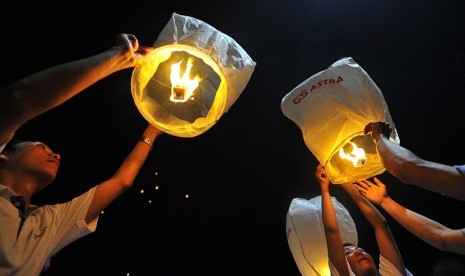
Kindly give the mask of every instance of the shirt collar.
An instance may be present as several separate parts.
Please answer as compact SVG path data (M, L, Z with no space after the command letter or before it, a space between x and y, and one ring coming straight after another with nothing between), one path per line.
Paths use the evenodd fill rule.
M0 195L3 196L17 196L17 194L9 187L5 185L1 184L0 185Z
M19 197L19 195L14 192L11 188L5 185L0 184L0 197L3 197L11 201L11 197ZM35 208L39 206L31 204L30 204L29 207L31 208Z

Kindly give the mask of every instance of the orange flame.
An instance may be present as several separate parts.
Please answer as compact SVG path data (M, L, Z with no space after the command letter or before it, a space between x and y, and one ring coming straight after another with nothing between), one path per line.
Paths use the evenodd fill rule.
M348 154L347 155L342 147L339 151L339 156L343 159L345 159L351 161L354 167L360 167L366 164L367 158L366 159L366 154L363 148L359 148L355 143L351 142L349 143L351 144L353 149L351 150L353 151Z
M170 78L171 82L171 93L170 100L174 102L184 102L188 100L188 99L192 97L195 90L199 85L201 79L197 74L192 80L190 77L191 69L193 65L191 56L189 58L186 65L186 69L181 77L181 66L182 60L179 62L172 65L171 68Z

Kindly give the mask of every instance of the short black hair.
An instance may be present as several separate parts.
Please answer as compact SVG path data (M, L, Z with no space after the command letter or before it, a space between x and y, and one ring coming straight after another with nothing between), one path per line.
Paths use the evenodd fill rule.
M348 246L353 246L358 247L356 245L350 242L346 242L348 243L344 243L343 246L344 248Z

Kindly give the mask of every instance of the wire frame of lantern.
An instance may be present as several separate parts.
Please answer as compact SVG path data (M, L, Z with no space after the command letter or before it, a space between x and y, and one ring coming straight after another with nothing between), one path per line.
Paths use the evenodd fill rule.
M228 86L226 77L218 64L208 55L203 51L191 46L180 44L173 44L156 48L149 53L140 64L136 66L133 72L131 82L131 89L135 104L142 116L150 123L169 134L181 137L192 137L202 134L213 126L223 114L226 106Z

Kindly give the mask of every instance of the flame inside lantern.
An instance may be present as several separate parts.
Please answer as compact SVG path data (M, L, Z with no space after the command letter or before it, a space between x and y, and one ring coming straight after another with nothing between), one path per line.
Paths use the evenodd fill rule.
M191 70L193 65L192 61L192 57L189 57L187 63L186 68L184 72L181 77L181 64L183 60L179 62L172 65L171 68L170 78L171 82L171 91L170 100L174 102L184 102L188 100L188 99L192 97L195 90L199 85L201 79L197 74L194 78L190 79Z
M365 165L367 161L367 159L365 151L363 148L359 148L355 143L351 142L350 143L352 146L352 150L351 152L347 154L344 150L344 148L340 148L339 152L339 156L343 159L345 159L351 161L354 167L360 167Z

